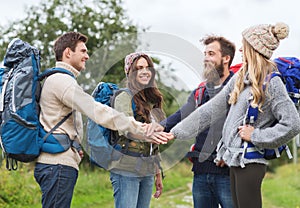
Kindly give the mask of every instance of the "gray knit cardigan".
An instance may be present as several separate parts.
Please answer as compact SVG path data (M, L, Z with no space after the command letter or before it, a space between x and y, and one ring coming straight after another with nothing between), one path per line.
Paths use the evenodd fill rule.
M238 127L243 125L243 120L245 117L248 106L250 95L250 85L246 85L245 89L240 94L236 104L229 106L228 102L229 96L233 89L235 81L237 76L235 75L224 88L221 92L208 102L201 106L186 118L176 125L171 131L174 135L176 139L184 140L196 137L198 133L203 131L213 123L225 116L228 111L228 113L223 127L222 136L223 145L218 153L218 157L223 159L228 166L244 166L240 164L258 163L267 164L267 160L263 159L247 159L242 157L242 154L236 151L232 151L232 149L240 148L243 142L238 133ZM276 76L270 80L270 82L266 91L266 100L262 107L263 112L259 112L258 118L255 122L254 127L255 129L251 136L251 142L257 147L262 149L267 148L272 149L280 146L286 143L300 132L300 120L298 112L294 104L289 97L283 83L280 78ZM279 121L274 125L275 120Z

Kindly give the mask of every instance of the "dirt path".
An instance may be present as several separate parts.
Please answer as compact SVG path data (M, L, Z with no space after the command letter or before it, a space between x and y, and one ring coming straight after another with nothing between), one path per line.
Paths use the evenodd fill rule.
M151 208L192 208L193 206L192 191L191 193L192 188L192 184L188 183L186 187L182 187L163 193L163 195L158 199L152 199L151 204Z

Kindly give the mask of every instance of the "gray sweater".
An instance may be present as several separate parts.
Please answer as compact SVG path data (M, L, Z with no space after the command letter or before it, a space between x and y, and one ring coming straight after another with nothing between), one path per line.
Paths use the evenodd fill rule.
M222 133L222 139L223 145L218 153L218 157L223 159L227 164L229 166L243 166L240 164L257 163L267 164L267 160L263 159L250 159L242 158L240 153L236 151L232 151L233 149L240 148L243 142L238 133L238 127L242 125L248 107L249 99L251 95L250 89L250 85L247 85L240 95L236 104L229 106L228 102L229 96L233 89L235 81L237 76L235 75L223 89L223 90L208 102L201 106L186 118L176 125L171 131L177 139L185 140L184 139L194 138L199 132L201 132L217 121L228 112L224 125ZM266 148L270 149L278 147L286 143L300 132L300 119L296 107L289 97L283 83L278 76L272 78L266 91L267 96L261 112L259 114L254 126L255 129L251 136L251 142L257 147L262 149ZM279 121L274 125L273 125L276 120Z

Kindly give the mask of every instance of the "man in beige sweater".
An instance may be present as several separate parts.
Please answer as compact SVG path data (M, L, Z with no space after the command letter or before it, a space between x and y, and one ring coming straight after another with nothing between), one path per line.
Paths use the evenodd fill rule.
M40 103L41 110L40 115L40 121L46 131L50 131L58 122L68 114L73 111L72 115L52 133L68 135L71 140L79 143L82 136L82 125L81 112L99 124L110 129L117 130L143 135L146 141L156 143L165 143L169 140L163 137L163 134L155 134L154 130L161 130L152 126L135 121L133 117L127 117L123 114L118 112L107 106L94 101L92 97L83 91L83 90L72 76L62 73L55 73L47 78L44 83L41 94ZM36 180L40 186L42 193L42 204L43 208L66 208L70 207L74 188L78 177L79 164L83 155L83 151L72 147L61 153L53 154L42 152L38 158L35 168L34 175ZM76 77L85 69L85 64L89 57L86 45L87 37L77 32L68 32L58 38L55 42L54 49L56 60L56 68L62 68L69 71Z

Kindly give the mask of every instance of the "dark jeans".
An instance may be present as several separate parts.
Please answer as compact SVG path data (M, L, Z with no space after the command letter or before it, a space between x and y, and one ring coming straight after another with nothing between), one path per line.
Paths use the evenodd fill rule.
M261 187L262 181L265 175L266 171L266 165L262 164L253 163L251 164L247 164L244 168L238 167L231 167L230 170L231 190L233 197L235 208L261 208L262 206Z
M35 167L34 174L35 179L39 185L41 189L42 193L42 208L70 208L74 188L78 177L78 172L75 168L63 165L53 165L47 164L37 163Z
M233 208L233 203L231 194L230 189L230 178L228 175L208 174L195 174L194 177L193 182L193 186L192 190L193 196L194 208L218 208L220 204L222 208Z

